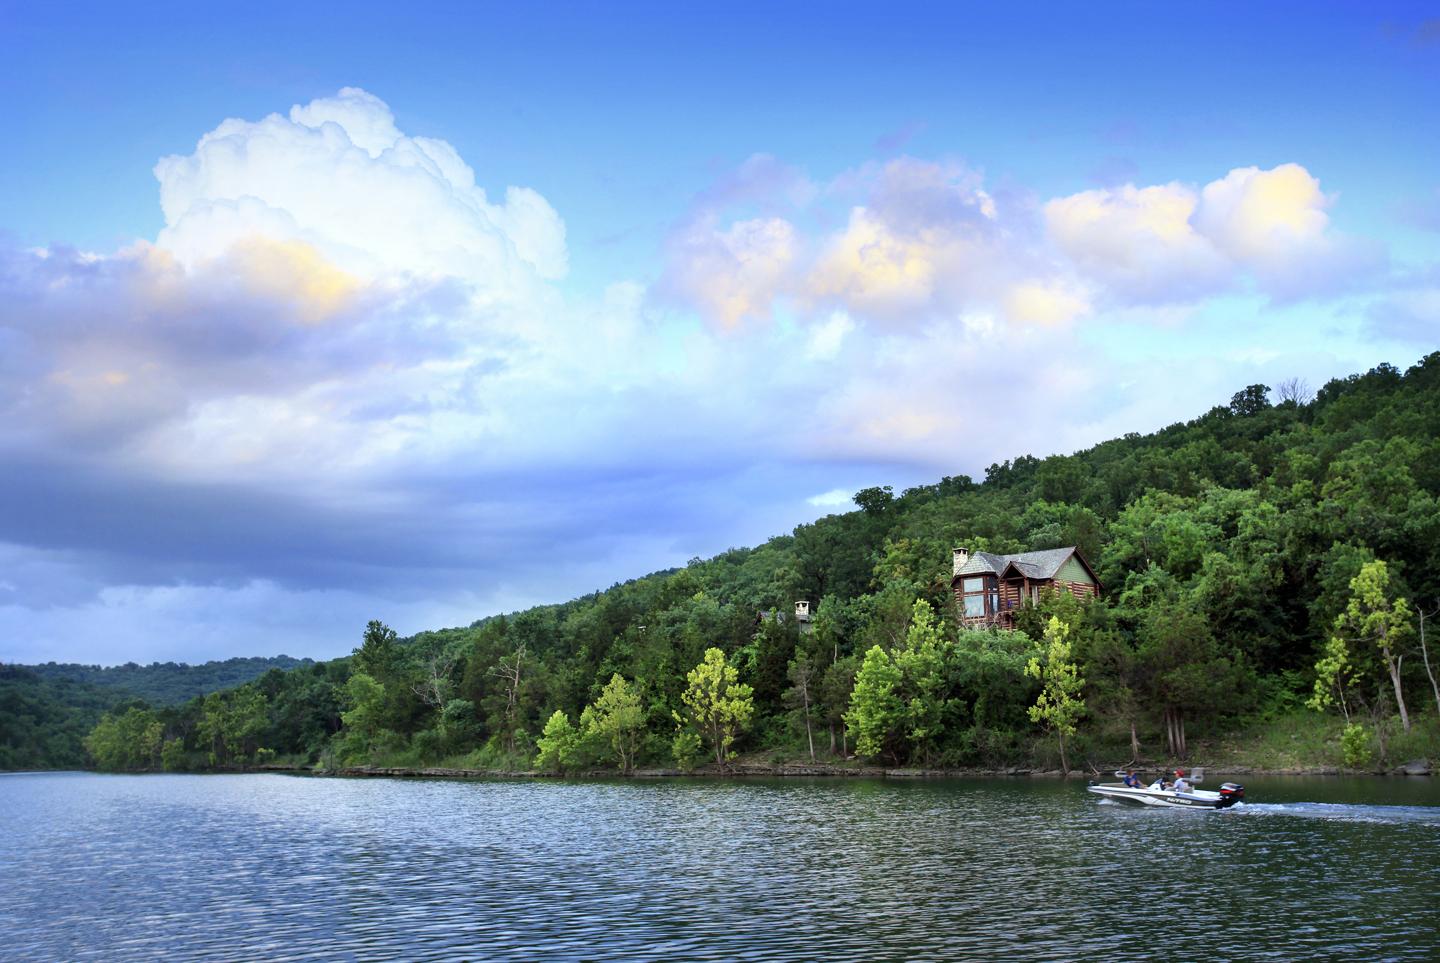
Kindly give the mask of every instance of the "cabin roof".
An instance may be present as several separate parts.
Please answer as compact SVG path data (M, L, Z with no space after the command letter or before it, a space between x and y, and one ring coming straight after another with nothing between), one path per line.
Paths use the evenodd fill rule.
M1077 554L1075 546L1061 548L1004 555L980 551L973 553L965 565L955 575L989 574L1002 575L1011 566L1030 579L1052 579L1071 554Z

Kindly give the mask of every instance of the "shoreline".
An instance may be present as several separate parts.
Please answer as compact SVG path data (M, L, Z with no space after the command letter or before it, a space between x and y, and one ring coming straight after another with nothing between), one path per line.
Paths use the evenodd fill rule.
M966 778L1031 778L1088 780L1106 774L1072 770L1067 777L1059 770L1032 769L1020 767L939 769L808 765L770 765L742 764L722 771L713 766L695 768L688 771L671 768L644 768L625 773L610 768L561 773L527 770L473 769L438 767L349 766L332 769L267 764L238 771L245 772L276 772L331 777L364 778L531 779L565 780L606 778L663 779L691 777L733 779L756 778L823 778L889 780L932 780ZM1411 763L1383 771L1353 770L1330 766L1282 768L1277 769L1248 766L1194 766L1226 776L1362 776L1382 778L1430 777L1433 772L1428 763L1421 767Z
M271 773L337 778L468 779L518 779L551 780L704 778L708 779L797 778L889 780L917 781L970 778L991 779L1005 778L1087 780L1109 774L1073 770L1066 776L1059 769L961 767L942 769L827 765L739 764L722 771L713 766L682 770L674 768L642 768L626 773L613 769L595 769L563 773L534 770L480 769L442 767L349 766L330 769L298 765L266 764L239 768L166 771L162 770L38 769L0 770L0 775L60 773L89 773L113 775L208 775ZM1427 778L1437 774L1426 760L1417 760L1386 770L1359 770L1333 766L1275 768L1243 765L1181 766L1187 769L1201 768L1218 776L1316 777ZM1153 765L1136 769L1143 773L1170 768Z

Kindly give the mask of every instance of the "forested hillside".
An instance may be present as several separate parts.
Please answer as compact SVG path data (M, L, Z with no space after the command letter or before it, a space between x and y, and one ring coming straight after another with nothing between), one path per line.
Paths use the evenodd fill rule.
M270 669L288 670L311 664L312 660L281 655L273 657L239 657L193 665L171 662L140 665L132 662L110 667L53 662L25 667L45 678L67 679L120 690L158 705L176 705L217 690L232 688L255 679Z
M1071 456L1021 457L990 467L981 481L958 475L896 495L885 486L860 491L854 511L821 519L752 549L737 549L579 599L404 639L372 622L351 658L263 676L250 684L172 709L131 709L98 727L89 744L100 764L122 768L226 766L272 757L329 764L438 762L575 769L598 765L724 763L737 751L769 750L795 758L835 759L855 754L896 765L1052 764L1060 758L1185 758L1198 738L1280 717L1349 723L1342 752L1355 766L1379 763L1434 732L1440 701L1426 616L1440 607L1440 357L1437 352L1404 373L1385 365L1309 392L1303 384L1245 387L1223 406L1150 435L1127 435ZM1021 612L1016 632L958 630L949 589L953 546L1000 553L1078 545L1104 583L1094 604L1051 595ZM813 632L784 617L799 599L812 603Z
M271 669L291 669L311 664L311 660L281 656L271 658L249 657L191 665L168 662L143 666L133 663L112 667L49 663L33 666L0 666L0 770L39 768L78 768L88 761L82 741L107 710L124 705L174 706L215 691L245 684Z
M0 665L0 771L48 768L83 768L89 760L81 742L105 713L124 701L123 693L74 680L45 678L30 669L9 665Z

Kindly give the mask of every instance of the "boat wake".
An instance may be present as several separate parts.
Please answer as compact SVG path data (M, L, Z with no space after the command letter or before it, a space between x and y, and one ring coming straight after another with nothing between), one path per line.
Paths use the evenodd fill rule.
M1239 803L1230 810L1232 815L1259 816L1281 816L1349 822L1428 826L1440 829L1440 807L1299 802L1291 803Z

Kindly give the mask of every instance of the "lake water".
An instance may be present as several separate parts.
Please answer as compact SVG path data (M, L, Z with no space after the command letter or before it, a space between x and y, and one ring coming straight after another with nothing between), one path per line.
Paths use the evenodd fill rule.
M21 774L0 776L0 956L10 960L154 959L801 960L1348 959L1440 960L1440 787L1430 780L1246 779L1248 803L1226 812L1157 811L1099 801L1078 782L1015 779L896 782L834 780L498 781L347 780L275 775L168 775Z

